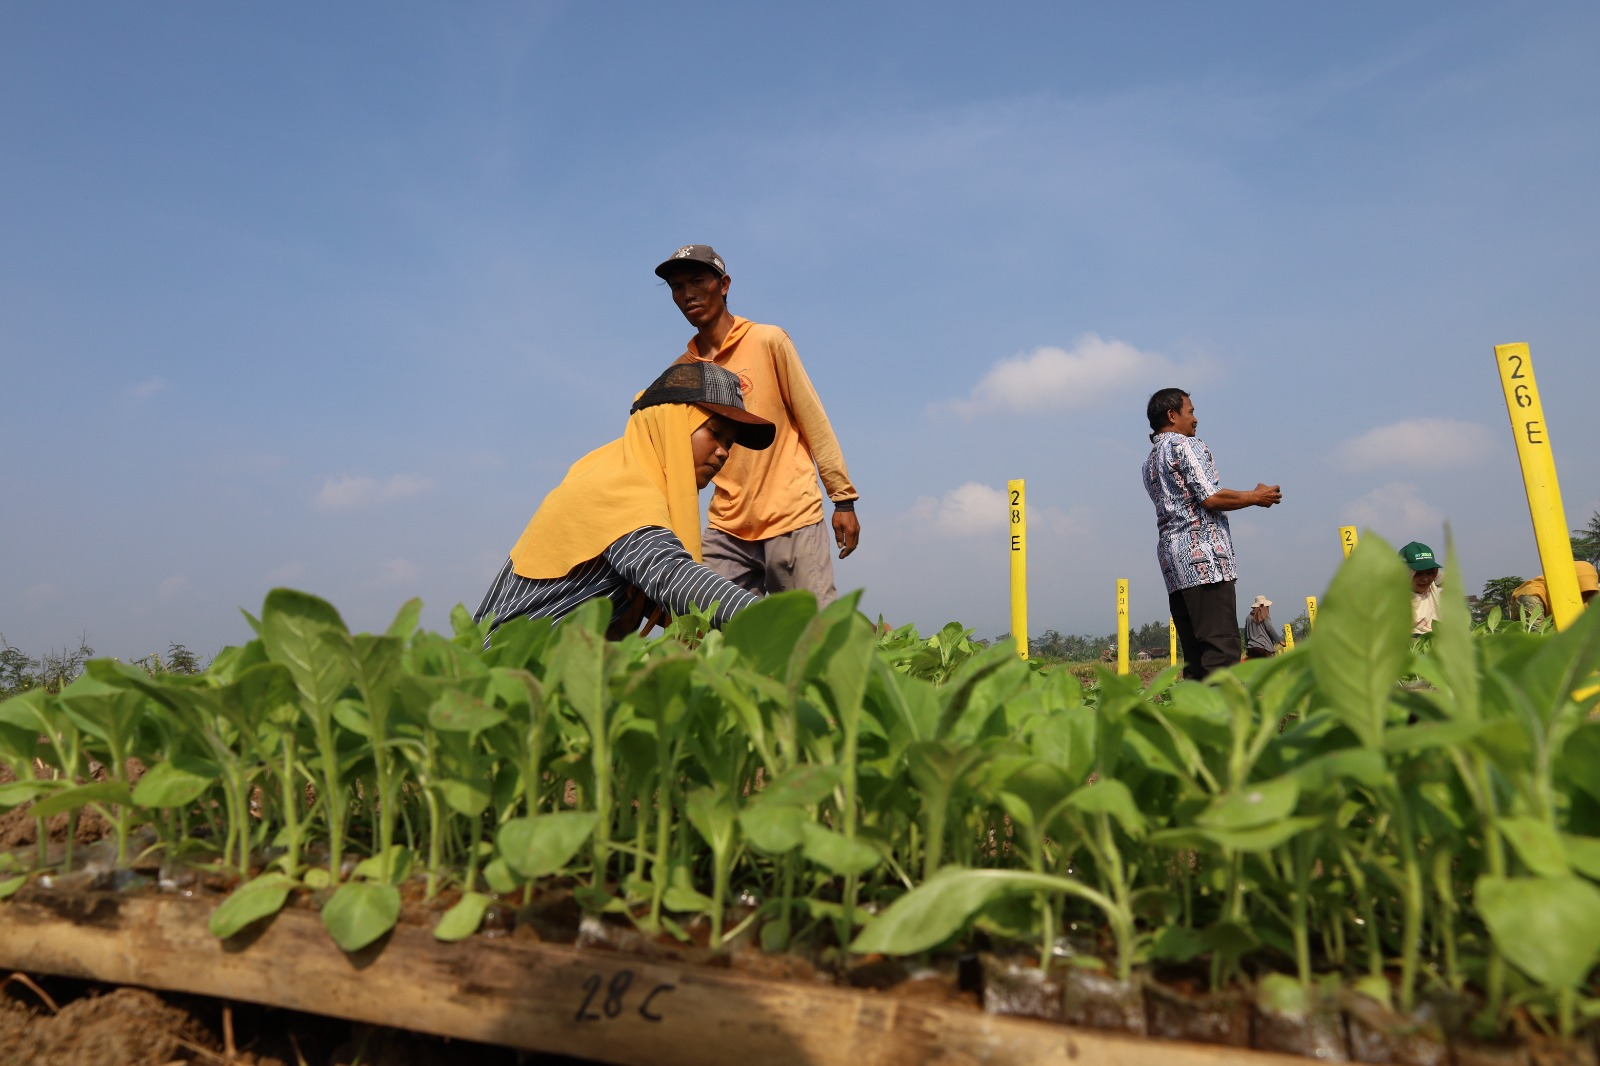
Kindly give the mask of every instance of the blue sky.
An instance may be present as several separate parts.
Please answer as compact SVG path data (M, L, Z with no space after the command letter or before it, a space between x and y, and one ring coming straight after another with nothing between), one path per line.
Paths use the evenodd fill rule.
M1226 486L1283 485L1284 505L1235 515L1241 596L1269 595L1285 621L1332 576L1343 523L1441 547L1448 520L1465 584L1540 570L1491 351L1495 343L1530 342L1573 527L1600 507L1592 427L1600 280L1600 9L1588 4L705 4L7 5L0 14L0 373L4 382L0 635L34 654L87 638L102 653L136 658L181 641L205 656L249 636L241 614L282 583L327 596L356 628L379 628L414 594L437 629L458 601L473 607L533 508L574 458L620 433L630 398L679 352L690 332L650 269L681 243L712 242L729 262L734 311L789 329L833 420L861 496L862 548L836 570L872 614L929 628L957 619L989 637L1008 628L1005 482L1029 482L1031 631L1110 632L1116 578L1129 578L1135 623L1166 618L1150 505L1139 483L1147 394L1167 384L1189 389Z

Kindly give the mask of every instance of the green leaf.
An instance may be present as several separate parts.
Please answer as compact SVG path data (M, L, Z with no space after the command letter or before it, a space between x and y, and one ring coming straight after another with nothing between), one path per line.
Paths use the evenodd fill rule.
M877 849L859 839L853 840L810 821L801 824L801 833L804 839L804 856L835 874L847 876L864 874L878 865L883 858Z
M1573 784L1594 799L1600 802L1600 722L1588 722L1574 729L1563 744L1557 760L1557 767Z
M322 920L334 940L343 951L354 952L369 945L391 930L398 922L401 902L399 892L394 886L370 881L347 881L336 890L322 909Z
M1181 963L1187 962L1203 954L1207 949L1207 945L1200 933L1186 926L1178 925L1169 925L1162 929L1151 945L1151 956L1153 960Z
M474 892L466 892L457 903L442 916L433 929L433 936L440 941L453 942L465 939L473 935L480 927L485 911L492 900L490 896Z
M112 803L127 804L131 802L131 791L125 783L114 781L102 781L60 790L35 803L30 813L39 818L47 818L56 814L78 809L90 803Z
M507 720L506 714L463 691L454 688L444 690L428 709L428 721L433 728L442 732L458 732L474 734L501 724Z
M0 785L0 810L5 810L31 802L40 795L59 790L63 782L51 780L21 780Z
M491 803L491 795L488 782L477 780L447 779L438 783L439 793L449 807L457 812L470 817L475 817L487 810Z
M1062 892L1086 899L1107 911L1114 905L1106 897L1072 879L1023 871L951 867L943 868L926 882L904 895L870 921L849 947L852 952L909 955L934 948L959 933L972 917L992 901L1009 894Z
M775 778L750 800L750 806L786 805L800 807L809 807L831 796L843 777L843 769L839 766L802 764Z
M663 903L670 910L681 913L708 913L714 908L714 900L698 891L693 884L687 869L682 866L673 866L669 882L669 886L663 896Z
M1485 876L1478 878L1475 891L1475 903L1499 950L1519 969L1551 989L1577 988L1600 957L1600 889L1576 877L1544 878L1500 878Z
M1132 793L1121 781L1109 778L1101 778L1093 783L1082 787L1072 794L1068 802L1071 807L1085 812L1109 814L1119 822L1125 831L1136 838L1143 833L1146 824Z
M1363 748L1337 751L1311 759L1292 770L1292 776L1303 793L1317 793L1347 781L1371 788L1377 788L1389 781L1391 776L1382 752Z
M1250 853L1268 851L1280 846L1301 832L1320 823L1320 818L1305 816L1288 819L1275 824L1239 830L1231 830L1219 828L1187 827L1161 831L1150 836L1150 843L1180 847L1192 847L1205 842L1238 851Z
M1408 657L1411 622L1408 569L1386 542L1369 531L1334 577L1319 612L1315 639L1306 643L1319 694L1336 716L1357 735L1364 747L1376 747L1382 744L1390 698Z
M401 641L408 641L417 629L423 605L420 598L413 597L402 605L387 630L387 635Z
M400 844L394 844L388 849L387 856L390 872L386 882L397 886L408 878L413 864L413 855L409 848ZM370 880L385 881L383 874L386 855L374 855L362 860L354 867L353 876Z
M757 850L770 855L785 854L805 842L801 827L812 819L804 808L795 806L762 804L749 806L739 813L738 820L746 838Z
M502 856L510 868L525 878L534 879L561 871L590 837L600 817L595 812L574 811L561 811L509 820L496 833L496 842Z
M239 886L212 912L208 924L211 933L219 939L227 939L255 921L278 912L297 883L294 879L278 872L269 872Z
M220 775L220 769L214 762L189 756L178 756L170 761L157 763L149 768L132 790L132 802L144 808L165 808L186 806L203 794Z
M1571 872L1560 836L1545 822L1529 817L1503 817L1495 820L1496 827L1531 872L1539 877L1556 878L1565 877Z
M1285 819L1294 811L1299 795L1299 784L1293 775L1286 775L1269 781L1248 785L1241 789L1221 794L1194 818L1199 826L1212 830L1235 831L1257 828Z
M1600 838L1570 834L1562 834L1561 838L1564 852L1573 869L1592 879L1600 880Z
M27 874L0 881L0 900L7 899L21 889L28 879Z
M320 713L331 714L336 701L354 679L355 667L349 645L348 631L336 610L324 600L295 590L280 588L270 591L264 603L260 627L261 640L269 657L287 668L303 698Z
M783 677L792 652L806 628L818 613L815 596L801 589L765 597L737 614L722 629L725 645L738 650L749 668L771 677Z
M685 799L686 813L691 824L709 846L716 850L731 846L736 826L737 810L730 796L720 789L702 788L689 793Z

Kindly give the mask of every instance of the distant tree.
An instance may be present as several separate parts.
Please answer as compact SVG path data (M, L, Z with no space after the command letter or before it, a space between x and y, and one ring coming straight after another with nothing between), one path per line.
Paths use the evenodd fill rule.
M1519 576L1504 576L1487 581L1472 607L1474 623L1481 623L1486 619L1493 608L1499 607L1503 616L1511 620L1519 616L1517 606L1513 601L1512 592L1526 580Z
M0 699L4 699L35 687L39 684L39 663L11 644L0 633Z
M165 668L167 672L175 674L194 675L202 672L204 668L197 656L184 645L180 643L170 643Z
M1289 622L1296 644L1307 638L1311 631L1310 620L1307 612L1303 611Z
M88 644L86 632L80 638L79 646L75 649L63 647L57 651L46 652L39 658L39 681L49 692L58 692L81 674L85 663L95 655L95 650Z
M1586 527L1571 531L1571 546L1575 558L1585 560L1600 568L1600 509L1590 516Z

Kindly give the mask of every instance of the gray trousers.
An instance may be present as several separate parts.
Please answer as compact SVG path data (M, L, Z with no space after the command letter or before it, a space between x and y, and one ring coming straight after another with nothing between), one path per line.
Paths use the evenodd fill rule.
M763 540L749 542L709 526L703 534L703 563L716 573L744 589L761 594L768 594L797 589L809 589L816 597L820 609L837 598L833 570L833 543L827 523L821 520L813 525Z

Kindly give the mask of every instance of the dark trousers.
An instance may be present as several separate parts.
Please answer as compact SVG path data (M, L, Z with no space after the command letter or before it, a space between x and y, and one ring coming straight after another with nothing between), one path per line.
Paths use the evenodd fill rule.
M1225 581L1192 587L1169 593L1169 605L1184 660L1184 678L1198 681L1220 668L1237 664L1241 657L1241 643L1237 618L1235 582Z

